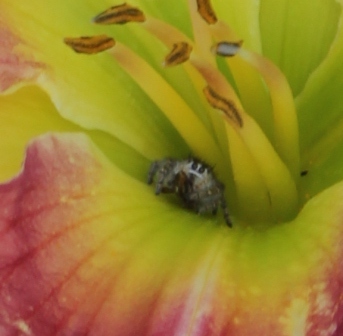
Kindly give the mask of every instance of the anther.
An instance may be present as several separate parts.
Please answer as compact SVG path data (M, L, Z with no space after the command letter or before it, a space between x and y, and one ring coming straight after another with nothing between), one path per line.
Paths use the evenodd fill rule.
M95 54L107 50L111 48L115 45L115 40L112 38L105 35L100 35L96 36L86 36L74 38L64 38L64 43L71 47L74 51L78 53L89 54Z
M164 63L165 66L173 66L181 64L185 62L189 59L192 50L192 46L185 42L181 42L173 44L173 48L170 53L166 56Z
M224 112L226 116L234 122L237 126L242 127L243 127L243 122L242 118L233 101L232 101L221 96L209 86L206 86L203 91L205 96L207 100L211 106Z
M211 5L210 0L197 0L197 4L198 12L203 19L209 24L213 24L217 22L217 18L215 13Z
M137 8L131 6L125 3L124 4L116 6L111 7L98 15L92 20L98 24L108 25L113 24L124 24L130 22L143 22L146 20L143 12Z
M241 40L242 41L235 42L231 42L223 41L218 43L212 48L213 52L219 56L226 57L231 57L236 55L242 45L243 41Z

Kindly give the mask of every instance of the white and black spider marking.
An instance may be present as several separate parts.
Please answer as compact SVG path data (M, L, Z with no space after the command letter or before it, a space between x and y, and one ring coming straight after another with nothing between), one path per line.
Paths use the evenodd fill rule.
M223 211L225 221L230 228L232 225L229 215L228 209L224 194L225 186L214 175L212 167L197 158L191 157L187 159L181 160L170 158L166 158L152 163L148 174L148 184L152 184L154 178L156 182L155 192L157 196L161 193L175 193L181 198L186 206L191 209L200 214L211 213L215 215L220 206Z

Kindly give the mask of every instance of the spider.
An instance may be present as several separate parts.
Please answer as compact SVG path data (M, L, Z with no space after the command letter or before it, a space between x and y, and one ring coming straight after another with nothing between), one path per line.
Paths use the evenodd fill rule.
M152 184L156 175L156 184L155 191L156 195L163 193L174 193L178 195L187 207L200 214L211 213L214 215L216 214L219 206L222 208L226 224L230 227L232 226L224 194L225 186L215 178L212 167L197 158L190 157L187 159L181 160L170 158L166 158L152 163L148 174L148 184Z

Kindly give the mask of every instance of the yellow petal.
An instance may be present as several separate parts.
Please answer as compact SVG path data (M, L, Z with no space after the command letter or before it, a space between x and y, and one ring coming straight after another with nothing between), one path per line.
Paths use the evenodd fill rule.
M0 25L2 30L9 30L17 43L10 51L21 59L29 58L43 65L39 75L32 79L47 91L56 107L63 117L85 128L101 130L113 135L147 157L151 159L169 154L177 156L188 152L187 148L176 131L161 113L158 108L136 85L121 69L119 65L115 63L109 55L101 54L93 56L79 55L67 48L63 41L65 37L86 35L95 35L99 28L91 24L90 20L100 9L102 4L95 4L91 2L87 5L82 1L76 2L72 5L63 1L44 3L38 0L28 2L21 0L14 2L5 0L0 3ZM133 33L126 39L134 41L138 39ZM110 29L101 27L102 33L110 32Z
M0 151L4 158L0 163L0 181L3 181L13 176L20 168L22 164L24 152L28 142L34 137L45 133L54 131L75 132L85 131L107 156L112 161L132 176L145 181L149 162L131 148L112 136L100 131L86 131L74 124L64 119L59 115L48 96L39 88L35 86L27 86L10 95L0 96L0 112L1 118L0 129L3 139L0 143Z

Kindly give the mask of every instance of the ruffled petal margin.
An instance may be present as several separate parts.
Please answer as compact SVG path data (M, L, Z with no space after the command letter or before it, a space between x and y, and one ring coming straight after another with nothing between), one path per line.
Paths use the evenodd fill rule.
M156 197L150 187L133 179L109 163L83 134L50 134L38 138L29 145L23 171L16 178L0 186L0 330L1 334L48 335L197 335L273 336L290 335L340 335L343 315L342 285L343 223L343 184L339 184L322 193L309 202L294 222L284 224L263 232L239 228L229 229L216 223L212 220L189 213L164 197Z

